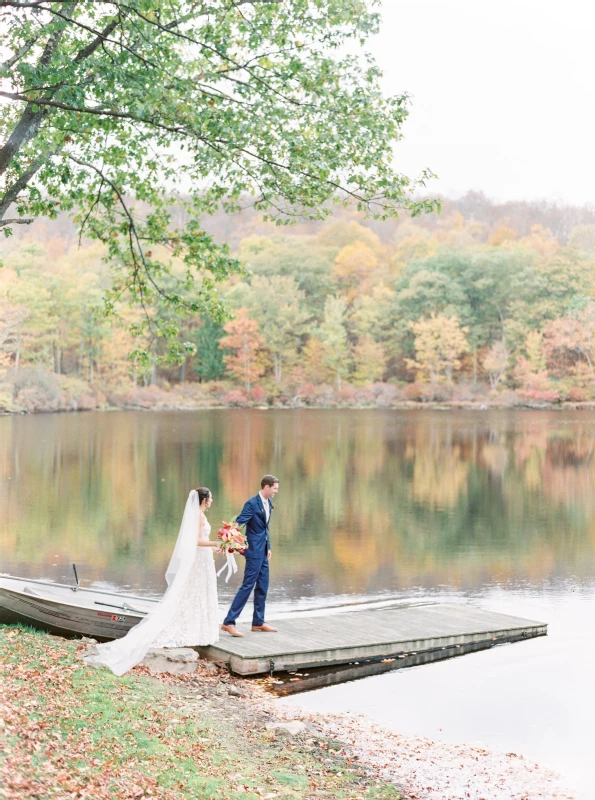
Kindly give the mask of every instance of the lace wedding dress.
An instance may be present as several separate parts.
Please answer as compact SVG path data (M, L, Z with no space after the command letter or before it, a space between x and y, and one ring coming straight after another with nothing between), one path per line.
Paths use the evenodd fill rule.
M152 647L177 647L210 645L219 639L218 602L213 548L197 546L194 561L171 623L152 644ZM212 530L206 516L200 511L201 522L199 526L199 540L207 541Z
M197 492L193 489L188 497L178 537L166 572L167 590L153 611L146 616L121 639L97 645L94 651L85 655L84 659L87 664L108 666L116 675L122 675L143 660L148 650L154 647L170 647L208 645L218 641L219 636L217 592L213 548L198 546L197 541L207 541L211 528L201 510Z

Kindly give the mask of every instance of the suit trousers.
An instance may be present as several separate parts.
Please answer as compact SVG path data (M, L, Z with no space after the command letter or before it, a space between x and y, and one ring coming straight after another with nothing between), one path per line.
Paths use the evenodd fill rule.
M261 558L246 558L243 581L235 596L231 606L224 620L224 625L233 625L243 610L254 588L254 607L252 625L257 626L264 624L265 616L265 604L269 583L269 563L266 548Z

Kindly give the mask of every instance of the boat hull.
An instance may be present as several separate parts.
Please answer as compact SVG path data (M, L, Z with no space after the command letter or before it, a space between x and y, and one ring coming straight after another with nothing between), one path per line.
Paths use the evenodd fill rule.
M14 578L1 578L0 583L0 623L7 624L20 623L65 636L88 636L103 642L122 637L141 620L157 601L117 594L63 586L39 581L30 581Z

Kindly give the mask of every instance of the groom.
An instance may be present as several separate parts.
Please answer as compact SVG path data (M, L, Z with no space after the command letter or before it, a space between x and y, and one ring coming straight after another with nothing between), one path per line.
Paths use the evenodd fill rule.
M266 597L269 583L269 562L271 555L269 532L269 522L273 507L271 499L278 492L279 482L275 476L266 475L261 479L261 491L246 502L236 521L240 526L246 524L246 534L249 546L245 552L245 566L243 582L236 595L222 625L223 630L236 637L244 637L243 633L237 631L235 623L247 602L252 589L254 589L254 608L252 626L252 631L275 632L277 629L265 623L264 618Z

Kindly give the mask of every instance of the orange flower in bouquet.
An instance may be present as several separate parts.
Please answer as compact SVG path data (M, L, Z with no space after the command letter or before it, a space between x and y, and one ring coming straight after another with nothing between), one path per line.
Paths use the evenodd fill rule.
M223 522L222 526L217 532L217 536L221 543L218 551L224 554L231 554L235 552L243 554L248 547L248 541L246 536L240 529L236 521L230 522Z

